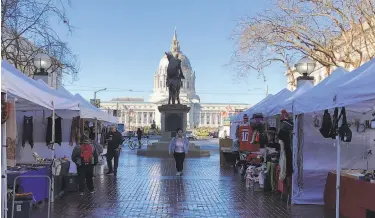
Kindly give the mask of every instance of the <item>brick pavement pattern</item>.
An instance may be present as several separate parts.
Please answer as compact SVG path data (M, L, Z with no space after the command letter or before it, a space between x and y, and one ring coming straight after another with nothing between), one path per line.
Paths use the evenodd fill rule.
M55 201L51 210L51 217L55 218L72 217L114 218L127 217L255 217L269 218L294 217L301 217L305 218L312 217L332 217L331 213L327 214L322 206L314 206L288 205L280 199L278 194L246 189L245 184L238 176L233 176L233 169L223 169L219 167L219 155L217 151L218 147L214 145L201 147L212 150L212 156L207 158L193 159L185 159L184 176L180 177L175 176L175 167L173 158L150 158L137 156L134 151L124 150L121 155L117 177L103 175L94 178L96 189L94 194L87 193L83 196L78 196L78 193L67 193L62 198ZM32 217L46 217L46 210L44 206L43 211L35 211Z

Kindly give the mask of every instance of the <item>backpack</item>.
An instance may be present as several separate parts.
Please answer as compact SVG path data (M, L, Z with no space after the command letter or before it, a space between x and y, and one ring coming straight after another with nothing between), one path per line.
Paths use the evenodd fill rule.
M320 132L324 138L328 138L330 137L330 133L332 128L332 122L331 117L327 109L326 111L325 109L323 117L322 122L321 128L319 130Z
M82 159L84 164L92 164L93 156L94 151L93 146L92 146L89 144L83 144L85 145L81 145L81 157Z
M345 107L343 107L341 111L341 115L340 116L342 115L343 119L342 121L342 125L340 127L338 131L340 137L343 142L351 142L352 136L352 131L351 131L347 122Z

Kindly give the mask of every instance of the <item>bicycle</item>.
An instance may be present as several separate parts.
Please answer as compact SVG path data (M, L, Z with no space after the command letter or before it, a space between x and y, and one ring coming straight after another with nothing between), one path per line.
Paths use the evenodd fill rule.
M124 147L126 143L127 145L131 140L131 136L125 136L124 138L123 145Z
M137 139L134 139L130 140L129 138L128 144L127 142L129 149L133 150L137 147L139 147L139 143Z
M145 144L148 146L151 145L151 141L149 140L149 136L145 136L147 137L143 137L141 140L141 143L142 145Z

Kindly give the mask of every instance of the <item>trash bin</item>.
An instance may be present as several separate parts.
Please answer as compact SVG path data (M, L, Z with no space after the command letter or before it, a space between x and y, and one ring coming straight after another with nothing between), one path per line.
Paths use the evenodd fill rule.
M31 217L32 209L32 200L24 200L20 201L14 201L14 210L15 210L14 214L14 218L29 218ZM8 201L7 206L8 206L7 217L12 218L12 199L11 197Z
M78 190L78 175L76 174L69 174L65 176L64 177L64 187L65 187L64 191L69 192L77 192Z

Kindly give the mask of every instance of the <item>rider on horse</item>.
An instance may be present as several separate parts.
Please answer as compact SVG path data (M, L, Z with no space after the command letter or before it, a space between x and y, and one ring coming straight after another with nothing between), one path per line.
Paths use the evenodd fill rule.
M176 61L178 62L178 68L177 66L178 71L178 75L172 75L167 75L167 79L166 84L168 88L169 86L169 79L175 79L176 77L177 76L177 79L179 79L181 83L182 86L182 79L186 79L185 78L182 71L181 64L181 59L180 61L178 52L173 58L172 54L168 53L169 54L165 53L168 55L166 56L171 55L171 59L172 58Z

